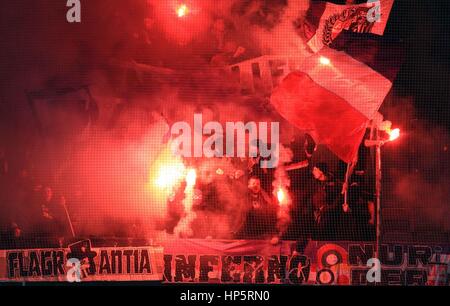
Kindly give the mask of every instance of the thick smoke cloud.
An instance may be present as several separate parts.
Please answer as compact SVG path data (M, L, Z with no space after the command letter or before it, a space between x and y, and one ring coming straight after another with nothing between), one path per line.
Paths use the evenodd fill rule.
M382 109L386 117L402 130L402 135L397 141L388 144L382 148L384 180L384 194L383 200L387 209L401 209L403 215L395 217L404 219L409 223L408 232L421 232L425 231L439 238L439 233L448 231L450 212L448 201L450 197L449 178L449 157L448 148L450 141L450 135L447 129L436 125L432 122L422 119L420 113L414 106L414 100L410 97L400 97L393 95L386 102Z
M11 172L19 173L25 160L31 160L39 183L52 185L57 191L65 194L79 233L101 235L116 234L124 229L123 224L136 224L149 233L165 220L166 198L159 198L149 186L152 167L164 149L168 126L173 122L192 119L195 112L203 112L204 121L281 121L282 143L288 143L297 131L272 112L264 97L248 98L240 96L237 81L216 68L265 54L292 55L300 56L306 52L304 43L295 30L295 23L304 16L309 1L192 1L190 14L184 19L177 18L175 1L117 0L95 0L83 1L82 24L68 24L65 19L66 8L63 1L45 0L37 2L18 0L2 4L0 12L0 33L3 40L11 43L3 45L0 53L1 103L0 141L11 164ZM400 124L404 135L399 141L383 148L385 191L384 201L392 203L392 207L413 208L413 214L419 216L415 226L433 226L448 230L448 155L449 134L430 123L416 120L411 100L383 109L386 118ZM45 89L76 87L87 84L99 110L97 120L75 139L62 137L48 140L38 132L26 96L27 92ZM239 223L241 195L223 182L226 176L220 176L218 185L229 214L234 214ZM226 238L236 227L221 215L217 215L211 224L219 224L217 236ZM220 168L227 174L238 170L228 161L216 161L203 167ZM11 206L1 205L0 213L3 217L9 215ZM143 69L138 63L152 66L151 71Z
M12 128L22 136L15 139L2 135L10 157L18 152L30 151L34 165L33 173L37 178L36 184L50 185L68 198L68 205L79 234L116 234L121 231L121 223L146 224L146 231L152 230L166 215L166 198L155 197L155 191L148 187L152 168L165 147L168 125L176 121L189 121L195 112L203 112L205 121L280 121L279 117L269 109L264 98L245 98L240 95L238 84L223 72L211 69L214 55L221 54L226 57L242 47L241 55L235 62L263 54L285 54L294 43L301 53L301 42L293 30L293 22L307 6L289 5L284 1L234 1L192 2L187 18L181 19L175 15L176 3L169 1L91 1L83 4L82 24L69 24L64 21L66 7L50 0L38 4L21 1L6 5L1 31L13 44L8 45L2 56L2 79L7 79L2 88L2 98L8 100L14 116L9 122L21 122L15 127L6 125L2 132ZM36 129L26 96L27 92L46 89L76 88L87 84L98 109L98 117L85 128L69 124L69 119L57 127L69 131L72 136L47 134L42 138ZM237 223L242 212L239 194L223 181L218 190L228 214L235 214ZM227 224L229 218L216 216L218 236L226 237L236 228L236 224ZM203 167L227 169L224 176L237 170L229 161L217 161ZM76 114L63 109L61 115L79 121ZM13 11L24 12L24 18L16 19L7 13ZM149 72L142 64L161 67ZM283 133L284 140L289 140L289 133ZM57 104L64 98L56 98ZM18 158L18 169L22 161ZM11 30L11 24L18 26Z

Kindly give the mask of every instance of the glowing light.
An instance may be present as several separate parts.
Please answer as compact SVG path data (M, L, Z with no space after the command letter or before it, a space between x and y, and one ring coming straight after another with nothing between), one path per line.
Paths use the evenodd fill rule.
M187 15L189 11L186 5L184 4L183 4L179 6L176 11L178 17L181 18Z
M191 187L195 185L196 181L197 174L196 173L195 169L189 169L186 176L186 182L188 187Z
M322 55L319 59L319 63L322 65L330 65L331 63L330 59L327 58L323 56Z
M283 189L279 188L277 192L277 197L279 204L282 204L284 200L286 197L285 193L284 193Z
M397 139L398 137L399 139L400 134L400 130L401 129L398 128L394 129L388 132L389 136L389 141L393 141Z
M173 164L164 164L160 166L157 179L156 180L156 185L160 188L172 188L182 179L184 172L184 165L181 163L177 163Z

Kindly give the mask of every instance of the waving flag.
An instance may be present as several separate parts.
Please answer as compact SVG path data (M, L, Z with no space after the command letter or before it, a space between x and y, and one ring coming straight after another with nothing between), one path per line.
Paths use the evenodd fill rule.
M305 37L310 48L316 53L325 46L329 46L340 33L345 30L358 33L370 33L379 35L383 35L393 4L393 0L367 0L360 4L342 5L319 1L312 1L305 20L303 28Z
M346 162L354 161L368 123L376 114L392 85L391 81L378 72L344 52L325 47L321 51L304 60L299 70L289 74L272 93L271 102L278 112L289 122L302 130L308 131L318 143L324 144L341 159Z

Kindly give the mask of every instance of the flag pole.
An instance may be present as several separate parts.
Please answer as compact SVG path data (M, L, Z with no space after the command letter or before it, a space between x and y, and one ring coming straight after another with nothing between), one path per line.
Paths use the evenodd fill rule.
M371 130L370 139L365 141L365 147L375 147L375 186L376 208L376 225L375 223L376 231L376 236L374 257L380 260L379 255L381 240L381 175L381 148L385 142L379 138L379 132L378 128L374 128L374 130Z
M76 236L73 225L71 218L69 214L66 206L64 204L64 207L66 215L68 222L71 232L73 238L77 237Z
M65 198L62 198L61 201L61 205L62 205L65 212L66 218L68 222L71 233L73 238L77 237L76 236L72 221L69 213L67 207L66 203Z
M375 172L376 180L376 233L375 258L380 259L379 254L381 242L381 174L381 143L376 144L376 163L375 161L376 174ZM376 131L377 139L378 141L378 131Z

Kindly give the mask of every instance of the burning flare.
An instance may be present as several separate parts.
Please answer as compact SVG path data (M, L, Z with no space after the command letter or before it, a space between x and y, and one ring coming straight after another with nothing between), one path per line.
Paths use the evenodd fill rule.
M326 57L322 56L319 59L319 63L323 65L330 65L331 63L330 59Z
M393 141L397 139L398 137L399 139L400 134L400 130L401 129L398 128L388 131L389 137L389 141Z
M172 188L180 181L183 176L184 170L184 165L181 163L171 163L173 164L167 163L169 164L164 164L160 165L159 172L158 176L156 180L156 185L160 188Z
M194 233L192 227L192 222L196 219L196 214L193 210L194 189L196 181L197 175L195 169L188 169L185 177L186 185L184 192L185 196L183 200L183 204L185 212L185 214L179 221L177 225L174 229L174 233L179 237L185 238L192 237Z
M277 192L277 198L280 205L282 205L286 197L285 194L284 190L281 188L279 188Z
M186 168L183 162L180 157L174 156L169 145L163 149L155 160L150 168L149 179L149 188L163 197L172 194L185 177L186 175Z
M188 13L189 12L188 7L184 4L180 5L176 10L177 16L180 18L185 17Z
M275 194L279 205L282 209L286 208L286 210L289 206L291 202L290 196L288 192L285 187L281 186L277 188Z
M195 185L197 176L195 169L189 169L186 176L186 182L188 187L193 187Z

